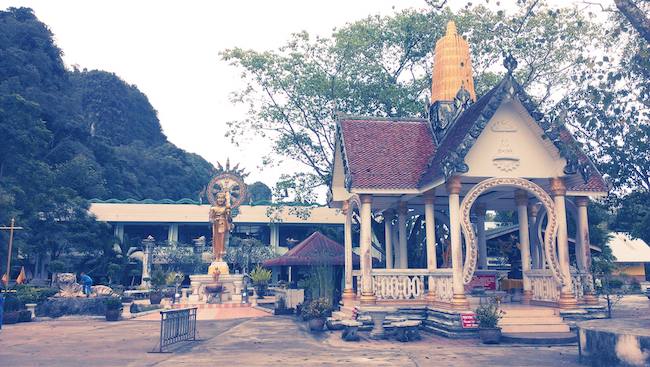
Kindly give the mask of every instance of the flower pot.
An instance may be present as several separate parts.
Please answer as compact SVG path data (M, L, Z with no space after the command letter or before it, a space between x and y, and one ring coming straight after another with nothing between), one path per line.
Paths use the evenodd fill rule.
M19 321L20 311L5 311L3 317L3 324L14 324L18 322Z
M29 310L23 310L19 311L19 317L18 322L30 322L32 319L32 312Z
M258 284L260 285L256 285L256 290L258 300L259 299L263 299L266 294L267 285L265 284Z
M325 323L325 318L314 318L309 320L309 325L310 331L315 332L317 332L322 331Z
M478 332L479 332L479 336L483 344L497 344L500 342L501 336L501 328L495 327L497 328L480 328Z
M122 311L122 309L107 309L106 311L105 318L106 316L106 321L118 321L121 315Z
M150 304L160 304L163 297L163 296L162 292L151 292L149 295Z

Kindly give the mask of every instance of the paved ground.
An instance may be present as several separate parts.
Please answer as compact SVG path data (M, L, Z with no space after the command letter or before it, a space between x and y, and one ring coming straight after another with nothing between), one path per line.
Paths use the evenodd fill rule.
M253 307L234 307L232 308L222 308L202 309L198 309L197 320L222 320L246 318L262 317L269 316L269 313ZM136 318L139 320L146 320L151 321L160 320L160 314L157 312L153 312Z
M316 335L309 333L305 323L296 321L294 317L276 317L257 314L235 314L243 310L208 310L220 313L222 320L198 321L199 342L181 343L172 354L147 353L157 346L159 322L142 319L135 319L112 323L97 319L48 321L4 326L0 334L0 366L194 366L236 365L241 366L324 366L342 364L356 366L496 366L500 365L521 366L577 366L577 346L539 347L504 345L483 347L477 340L452 340L424 333L423 341L405 344L394 341L373 341L365 339L358 343L345 343L340 338L340 332L326 332ZM642 296L628 296L615 307L614 315L618 318L650 318L650 301ZM231 319L239 316L258 316L253 318ZM205 313L200 318L211 316Z
M501 365L524 366L578 366L576 346L556 347L481 346L476 340L452 340L427 334L422 341L406 344L393 341L362 341L358 343L345 343L340 338L340 332L324 332L318 335L309 334L305 323L295 321L293 317L270 317L198 322L200 342L184 343L171 354L146 353L156 347L159 323L152 321L130 320L113 323L98 320L50 321L5 326L0 333L0 366L211 366L219 365L264 366L276 365L287 366L325 366L338 364L372 366L474 366Z

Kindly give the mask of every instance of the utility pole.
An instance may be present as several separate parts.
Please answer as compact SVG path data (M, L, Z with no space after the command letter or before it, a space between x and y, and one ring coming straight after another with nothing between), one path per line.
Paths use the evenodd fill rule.
M9 230L9 238L8 249L7 260L6 264L7 264L5 275L2 278L2 282L4 283L5 293L7 290L10 279L10 273L11 259L13 243L14 231L17 230L23 230L24 228L15 226L15 218L11 218L11 223L9 227L5 226L0 226L0 230Z

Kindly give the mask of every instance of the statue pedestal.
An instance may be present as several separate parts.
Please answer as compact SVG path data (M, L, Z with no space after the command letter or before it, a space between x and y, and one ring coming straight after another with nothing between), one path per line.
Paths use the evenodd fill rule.
M220 277L229 274L229 267L227 263L223 261L219 261L215 260L210 265L208 269L208 274L211 276L218 272L220 275Z
M200 274L190 275L192 295L189 296L190 303L199 303L208 301L205 292L205 286L218 284L224 286L224 292L222 295L222 302L236 302L241 300L240 291L241 293L241 285L243 281L243 275L239 274L234 274L222 273L216 283L212 275L208 274Z

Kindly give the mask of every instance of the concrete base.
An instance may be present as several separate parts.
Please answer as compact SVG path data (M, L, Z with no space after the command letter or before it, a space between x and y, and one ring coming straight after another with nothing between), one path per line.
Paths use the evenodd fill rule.
M221 284L224 288L224 292L222 295L222 301L224 302L233 301L233 295L241 295L241 285L243 281L243 275L239 274L221 274L219 277L217 282L215 282L213 276L208 274L196 274L194 275L190 275L192 293L188 297L189 303L206 302L207 298L205 294L205 286L208 285Z
M569 332L567 333L506 333L502 334L502 342L516 344L539 345L560 345L575 344L577 341L577 335L573 332Z

